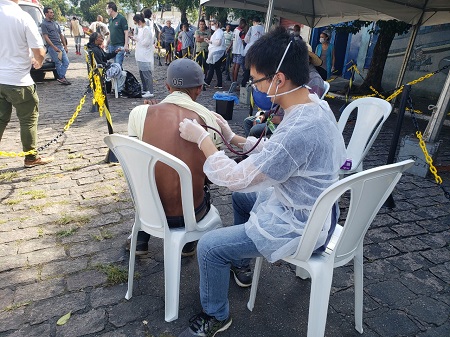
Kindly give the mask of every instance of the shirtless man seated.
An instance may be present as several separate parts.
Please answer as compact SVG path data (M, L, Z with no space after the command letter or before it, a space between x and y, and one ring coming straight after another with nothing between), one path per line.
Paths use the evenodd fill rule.
M204 80L203 71L197 63L190 59L182 58L172 62L167 70L166 86L170 93L167 97L158 104L150 105L142 105L135 108L130 112L128 127L128 134L165 151L177 157L187 164L192 174L195 212L197 221L201 220L208 212L210 208L210 199L208 187L205 183L206 176L203 172L203 165L206 159L203 153L195 143L188 142L180 137L179 124L184 118L195 119L200 124L205 124L220 130L220 126L216 123L216 115L195 101L202 91ZM158 190L167 218L169 227L184 227L181 199L180 181L177 173L162 163L158 163L155 172ZM148 242L150 235L142 231L138 233L136 255L146 254L148 250ZM196 242L186 244L181 255L188 256L195 254ZM218 147L223 143L220 136L209 128L208 130L213 141Z

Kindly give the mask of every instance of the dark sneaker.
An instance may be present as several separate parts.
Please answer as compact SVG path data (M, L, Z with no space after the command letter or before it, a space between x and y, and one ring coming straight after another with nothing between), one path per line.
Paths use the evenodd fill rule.
M49 157L45 158L43 157L39 157L33 160L29 160L25 159L24 163L24 167L26 168L30 168L35 166L44 165L50 163L54 160L54 157Z
M195 242L190 242L186 243L182 250L181 256L186 257L193 256L196 252L197 242L199 241L193 241Z
M202 312L192 317L189 321L189 328L182 332L178 337L193 337L197 336L202 337L214 337L219 332L225 331L231 325L232 321L231 316L224 320L220 321Z
M135 255L137 256L144 255L148 253L148 242L141 242L137 241L136 246L136 250ZM128 239L127 237L126 246L126 250L130 251L131 241L131 235Z
M233 266L231 266L231 271L233 274L236 283L241 287L248 287L252 285L252 282L253 274L249 266L240 268Z

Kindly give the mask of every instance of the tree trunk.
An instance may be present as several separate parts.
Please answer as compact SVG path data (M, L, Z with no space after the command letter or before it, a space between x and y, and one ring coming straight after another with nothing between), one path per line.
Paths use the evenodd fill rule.
M359 91L362 92L370 91L370 85L380 92L383 91L381 83L385 65L389 51L391 45L396 33L392 30L381 30L376 44L373 53L372 61L370 66L366 77L364 82L359 87Z
M187 17L187 9L185 8L181 9L183 8L180 8L181 16L181 23L188 22Z

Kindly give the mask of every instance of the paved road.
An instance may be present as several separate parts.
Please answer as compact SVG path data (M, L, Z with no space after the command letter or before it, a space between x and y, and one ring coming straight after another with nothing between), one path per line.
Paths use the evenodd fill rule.
M55 162L44 167L22 169L22 158L0 158L0 337L37 336L130 336L161 337L176 336L187 324L189 317L199 311L197 264L194 258L183 258L179 319L168 324L164 320L163 258L160 241L154 238L148 256L136 260L136 272L140 275L135 284L133 299L124 300L126 286L123 281L128 263L125 240L131 229L134 212L130 196L119 165L103 163L107 149L102 139L107 133L105 119L90 111L89 100L77 119L61 139L41 154L55 156ZM364 251L365 261L364 336L448 336L450 331L450 256L449 245L450 203L431 179L405 174L394 193L396 205L394 209L383 208L366 235ZM230 284L230 302L234 323L222 336L266 337L306 335L310 282L296 278L292 269L285 263L269 264L265 261L254 312L246 310L249 291ZM71 63L67 78L74 84L65 87L52 80L37 85L40 98L39 144L44 144L58 134L74 112L87 83L85 63L71 45L70 56ZM325 336L359 336L353 326L352 266L344 266L335 271ZM392 116L368 155L365 167L370 168L386 162L396 116ZM117 99L109 97L115 132L125 134L128 114L142 99ZM214 203L220 211L225 225L233 223L229 190L215 187L213 191ZM2 151L20 151L18 121L13 118L0 145ZM448 126L442 132L443 143L436 164L450 166L450 134ZM165 68L156 66L155 79L156 97L160 99L167 93L163 85ZM240 105L235 107L233 119L230 123L236 132L242 132L242 121L248 110ZM213 109L212 89L201 94L200 102ZM125 68L137 74L134 58L125 59ZM57 319L69 312L73 314L64 326L56 326ZM413 133L412 122L406 117L402 135ZM331 105L338 116L340 102L332 101ZM449 174L443 172L445 183L449 189Z

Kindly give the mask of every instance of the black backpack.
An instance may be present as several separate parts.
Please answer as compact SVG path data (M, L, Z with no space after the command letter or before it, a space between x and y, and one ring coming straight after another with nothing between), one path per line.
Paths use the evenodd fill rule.
M122 91L122 94L130 98L141 98L142 96L141 91L142 93L142 89L140 84L136 78L131 72L127 71L126 72L126 78L124 88Z

